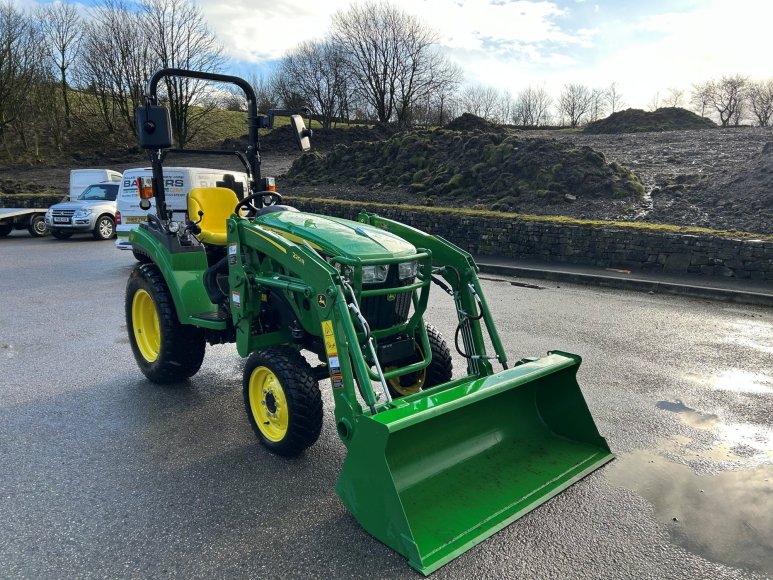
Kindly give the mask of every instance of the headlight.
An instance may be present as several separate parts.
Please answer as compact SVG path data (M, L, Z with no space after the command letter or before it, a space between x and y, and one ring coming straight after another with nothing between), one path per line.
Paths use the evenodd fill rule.
M175 221L170 221L168 225L168 228L171 233L176 233L179 231L180 227L180 223Z
M74 218L85 218L89 217L92 213L92 209L79 209L74 212L73 217Z
M363 284L367 284L380 283L386 281L388 270L388 265L375 265L373 266L364 266L362 269L362 280Z
M398 264L398 275L400 280L411 278L416 276L417 268L417 261L412 261Z

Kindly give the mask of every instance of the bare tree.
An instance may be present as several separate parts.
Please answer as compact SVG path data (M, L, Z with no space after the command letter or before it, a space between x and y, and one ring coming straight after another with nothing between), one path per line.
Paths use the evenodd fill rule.
M611 115L624 107L625 106L624 101L617 82L612 82L606 90L606 99Z
M43 57L41 50L41 39L32 19L24 13L16 9L10 1L0 4L0 136L9 159L13 159L13 155L7 139L7 128L15 123L22 116L29 99L29 95L41 73L40 63ZM16 126L23 126L23 122Z
M552 103L552 99L543 87L534 88L530 86L519 92L514 104L513 117L514 123L524 126L537 126L544 125L547 121L549 109Z
M578 127L588 114L591 109L593 101L593 94L590 88L582 84L569 83L565 85L560 95L558 104L559 112L563 119L567 120L572 128Z
M749 97L749 101L753 114L757 120L759 126L764 127L769 126L773 113L773 78L762 81L750 83Z
M668 89L668 93L666 97L663 102L663 105L669 107L682 107L684 100L684 91L678 88L672 87Z
M706 99L706 106L713 108L718 115L721 126L726 127L731 124L738 125L742 118L745 103L748 97L749 79L741 75L725 76L718 80L711 80L697 86L696 91Z
M399 124L410 125L413 104L422 102L425 96L456 73L456 67L451 66L446 58L436 47L437 34L415 17L406 13L394 5L383 2L377 3L370 2L362 5L353 4L348 10L335 13L332 18L332 37L334 42L342 46L354 89L373 108L379 122L387 122L396 117Z
M709 83L693 84L690 101L691 105L695 111L699 113L701 117L706 117L706 110L710 102L710 97L709 93L711 88Z
M279 99L274 90L274 80L270 77L253 72L248 77L248 81L256 93L257 105L259 111L266 111L279 106Z
M134 110L142 103L146 83L149 76L158 66L148 42L139 42L138 39L145 39L149 36L142 19L142 15L128 5L125 0L101 0L92 13L91 21L86 24L82 44L83 52L78 64L78 81L83 88L92 94L109 133L114 132L116 120L120 120L135 135Z
M461 106L464 111L470 113L488 120L493 120L500 99L500 95L496 88L490 86L478 85L469 85L463 89L460 96Z
M143 22L146 29L145 36L148 40L152 60L157 66L188 69L206 72L219 72L225 62L221 47L214 34L207 26L203 13L199 7L188 0L142 0ZM166 77L164 81L173 131L179 146L184 147L202 128L204 120L215 107L210 85L205 81L190 78Z
M602 89L595 88L591 90L591 101L587 117L589 122L593 122L606 116L606 92Z
M65 124L67 128L71 127L68 77L68 73L78 55L82 33L82 21L74 5L63 3L52 3L40 9L38 18L45 42L46 53L49 61L58 73L64 111Z
M348 92L348 83L345 70L345 58L341 47L329 41L306 41L287 53L279 64L277 75L283 79L280 85L300 95L319 118L324 128L329 128L334 118L341 112L343 99Z
M660 108L661 104L660 92L656 91L648 104L649 111L655 111Z

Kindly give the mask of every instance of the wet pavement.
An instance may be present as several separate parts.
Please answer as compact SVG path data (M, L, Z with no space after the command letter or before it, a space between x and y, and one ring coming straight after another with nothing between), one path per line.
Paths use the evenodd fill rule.
M95 577L418 578L403 558L366 535L338 500L333 488L345 453L333 426L328 382L322 382L326 421L319 442L299 459L287 460L268 455L257 443L247 423L241 397L242 361L231 344L208 348L203 368L188 384L161 388L146 381L132 360L122 310L125 281L135 262L130 254L89 238L61 241L15 233L0 242L0 568L2 577ZM511 360L557 348L584 356L578 377L596 423L619 458L436 572L436 578L635 578L692 577L740 578L773 576L773 322L773 309L518 278L516 286L503 279L482 282ZM428 318L449 338L454 329L452 305L437 293Z

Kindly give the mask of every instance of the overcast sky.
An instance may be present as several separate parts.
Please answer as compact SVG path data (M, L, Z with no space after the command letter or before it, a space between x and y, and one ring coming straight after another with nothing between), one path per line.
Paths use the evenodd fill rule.
M543 1L519 0L392 0L404 9L420 18L439 33L441 45L465 73L465 82L492 86L515 93L529 85L543 85L555 96L566 82L577 82L604 89L613 81L619 84L626 105L646 108L657 92L664 96L671 87L689 91L691 84L726 74L744 74L756 79L773 77L773 2L769 0L617 0L613 1L573 0ZM244 74L252 70L268 73L279 57L301 40L322 37L329 27L331 13L348 8L350 0L197 0L232 61L232 73ZM31 6L37 0L11 0L18 5Z

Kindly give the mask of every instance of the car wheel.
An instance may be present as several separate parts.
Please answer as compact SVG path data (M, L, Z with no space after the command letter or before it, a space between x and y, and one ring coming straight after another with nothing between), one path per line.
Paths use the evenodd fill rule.
M0 224L0 237L5 237L9 235L13 229L13 225L11 224Z
M49 231L47 226L45 222L44 216L40 215L36 215L31 218L28 228L29 233L34 237L42 237L48 235Z
M93 233L94 238L98 240L107 240L112 238L115 234L115 227L113 218L107 215L98 217Z

